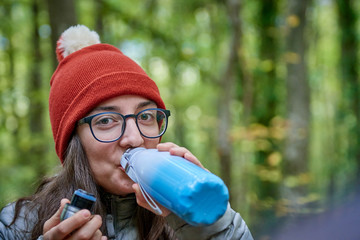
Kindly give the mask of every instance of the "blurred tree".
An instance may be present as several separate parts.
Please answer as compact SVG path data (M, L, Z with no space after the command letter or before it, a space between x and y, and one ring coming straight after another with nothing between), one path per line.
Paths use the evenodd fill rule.
M6 41L6 47L3 48L4 54L4 63L2 66L3 70L2 73L1 86L0 92L2 97L0 100L2 105L7 105L7 108L2 108L1 112L3 116L2 129L6 131L9 130L12 132L10 139L14 140L13 139L13 135L16 130L16 126L6 125L6 123L12 121L16 125L17 120L14 115L13 108L14 101L15 77L15 50L13 42L12 37L14 33L14 29L11 24L13 17L13 3L10 1L4 1L2 6L4 10L2 20L1 27L1 34Z
M327 200L325 193L329 184L327 180L332 179L330 193L338 198L343 196L340 192L350 185L359 154L359 111L357 38L359 38L358 21L360 3L354 0L316 1L285 1L188 0L184 1L166 0L139 0L125 1L103 0L46 0L0 0L0 106L0 202L5 203L32 191L27 185L35 182L41 174L52 174L51 166L57 165L46 107L48 99L49 80L57 62L55 58L55 44L63 30L73 24L84 24L97 31L102 41L115 45L143 66L158 85L168 108L172 110L171 125L163 141L172 141L189 149L213 172L221 176L230 187L232 207L240 211L250 226L256 239L262 239L279 220L279 216L298 211L305 212L304 203L310 201L321 208ZM312 194L307 194L307 186L311 175L311 187ZM288 127L288 138L284 149L284 137ZM310 49L306 46L305 37L309 41ZM55 63L51 67L50 55ZM287 110L287 120L283 119ZM279 187L282 191L279 199Z
M278 89L279 82L276 71L279 48L279 45L277 39L279 34L279 30L277 26L277 21L278 13L277 9L278 5L278 1L274 0L270 0L264 1L260 0L259 3L258 23L259 27L259 38L260 42L259 51L259 58L258 73L256 77L256 98L254 107L256 114L256 121L264 126L268 126L272 118L278 114L277 109L278 111L279 99L280 95Z
M49 18L51 29L51 42L54 50L53 53L53 63L54 69L57 67L58 63L56 59L55 48L56 50L56 43L59 37L62 33L65 30L69 27L78 24L77 20L76 7L75 2L77 1L71 0L64 0L60 1L54 0L47 0L48 10L49 14Z
M340 62L341 83L343 91L342 105L339 110L338 114L339 124L345 124L348 114L352 115L354 120L350 127L350 133L348 137L349 145L347 156L348 160L355 159L357 162L357 178L360 178L360 150L359 146L360 142L360 89L359 82L358 63L359 65L358 54L357 25L358 15L355 6L355 1L349 0L337 0L338 20L340 35L340 45L341 47ZM335 168L333 172L337 172Z
M18 151L10 147L13 146L17 146L16 142L18 137L17 131L18 123L18 119L14 112L15 98L14 90L16 85L15 82L15 49L13 39L14 29L12 25L13 17L13 3L10 1L3 1L1 6L3 10L0 14L2 20L0 22L1 28L0 35L2 39L2 44L1 53L2 58L0 82L1 85L0 90L0 114L0 130L2 142L0 149L1 158L0 156L1 170L0 183L6 183L9 171L9 165L11 166L15 164L12 160L17 156ZM6 190L8 190L9 186L2 185L0 188L0 198L2 199L6 198L8 194Z
M43 59L41 51L39 31L40 27L39 20L39 14L41 6L39 0L32 0L31 4L32 12L32 43L31 54L32 58L29 65L30 74L27 93L29 97L30 101L29 121L30 140L29 143L30 147L28 147L31 153L31 157L26 158L22 158L22 161L31 161L26 164L31 164L35 166L36 174L36 178L39 179L46 175L47 171L46 165L43 160L45 159L47 143L43 140L46 126L45 122L46 106L44 105L42 79L41 73L42 67L41 67Z
M103 21L102 21L106 13L105 11L105 7L104 0L95 0L96 11L95 22L95 28L97 33L101 36L103 35L104 28L103 23Z
M308 0L299 1L295 0L288 0L287 22L286 49L285 55L287 71L287 115L288 125L286 143L284 153L284 164L283 169L284 183L282 197L288 200L291 211L299 213L302 207L299 200L301 196L306 196L306 185L300 184L300 178L308 173L308 158L310 131L310 90L307 75L307 63L305 58L306 50L305 28L306 24L306 12L308 5ZM289 179L296 179L295 184L289 184Z
M220 161L220 175L228 187L232 190L231 180L232 150L232 143L229 136L231 125L232 124L230 111L231 103L235 97L235 93L234 91L237 78L237 70L239 67L239 61L238 52L240 48L240 41L241 37L240 26L240 20L239 16L240 12L240 2L236 0L226 0L226 5L230 26L230 42L227 54L228 54L223 71L224 71L219 81L219 89L220 89L218 105L218 125L217 150Z
M259 43L259 47L258 51L259 57L255 74L254 72L255 84L254 114L252 122L257 125L253 128L262 133L259 139L259 144L256 154L256 166L260 169L270 172L274 172L278 171L279 165L269 163L269 159L274 153L280 149L277 142L273 140L269 132L273 119L280 114L279 110L281 105L281 95L279 90L283 84L277 74L278 60L278 56L281 49L278 39L280 32L277 21L279 15L278 10L279 1L274 0L260 1L258 3L257 13L258 19L256 23L258 27ZM276 213L274 208L269 206L267 203L275 204L279 197L278 180L265 177L261 174L257 174L255 179L256 189L255 191L259 200L258 205L258 212L257 217L263 221L254 223L255 231L268 232L276 223Z

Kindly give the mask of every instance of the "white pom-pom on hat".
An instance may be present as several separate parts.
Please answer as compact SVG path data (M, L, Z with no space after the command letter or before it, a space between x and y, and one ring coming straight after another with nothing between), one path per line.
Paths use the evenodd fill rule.
M83 25L77 25L69 28L63 32L60 38L57 43L56 54L57 54L57 58L59 62L70 54L83 48L91 45L100 43L100 39L98 34L94 31L88 30L90 29Z

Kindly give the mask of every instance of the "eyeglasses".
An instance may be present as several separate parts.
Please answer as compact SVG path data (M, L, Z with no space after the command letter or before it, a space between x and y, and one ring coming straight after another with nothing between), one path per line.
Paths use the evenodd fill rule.
M147 138L157 138L162 136L165 132L167 128L168 122L168 117L170 116L170 112L171 111L157 108L150 108L140 111L139 113L135 114L122 115L122 114L115 112L105 112L97 114L82 118L78 121L78 125L85 124L85 123L89 124L91 132L93 136L97 141L104 142L112 142L116 141L122 137L124 133L126 126L126 119L130 118L134 118L137 127L141 135Z

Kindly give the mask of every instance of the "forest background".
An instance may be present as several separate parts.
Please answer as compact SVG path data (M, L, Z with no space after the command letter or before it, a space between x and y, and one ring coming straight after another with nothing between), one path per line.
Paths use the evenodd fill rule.
M162 141L172 141L191 150L207 168L222 178L230 189L232 207L241 213L256 239L271 239L272 233L292 219L319 213L338 206L353 196L360 173L359 147L360 131L359 65L360 1L350 0L183 0L136 0L128 1L106 0L47 0L0 0L0 206L32 193L43 176L52 176L61 165L55 153L48 113L48 96L51 76L57 65L54 47L59 35L71 25L83 24L98 32L102 42L113 44L140 64L157 83L168 109L172 111L169 128Z

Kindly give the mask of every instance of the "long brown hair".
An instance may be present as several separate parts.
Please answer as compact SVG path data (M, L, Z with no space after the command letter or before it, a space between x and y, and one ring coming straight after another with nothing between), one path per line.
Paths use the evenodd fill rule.
M103 190L95 183L89 163L78 136L74 134L69 143L63 167L58 174L52 177L44 179L39 186L35 194L29 197L22 198L17 201L15 209L15 216L12 225L16 220L19 215L21 209L26 203L28 211L37 211L38 216L38 220L31 232L31 239L36 240L39 236L43 234L43 224L57 211L60 202L62 198L66 198L70 199L75 190L81 188L88 192L93 193L98 200L95 204L94 209L94 213L99 215L105 220L106 214L106 210L105 201L102 200ZM174 235L173 230L168 227L164 218L156 215L149 211L141 207L137 207L136 213L137 215L137 223L139 239L155 240L158 239L173 239ZM107 233L104 220L101 228L103 234ZM26 219L29 224L34 219ZM26 215L31 217L31 214ZM45 207L38 207L40 206L47 206Z

